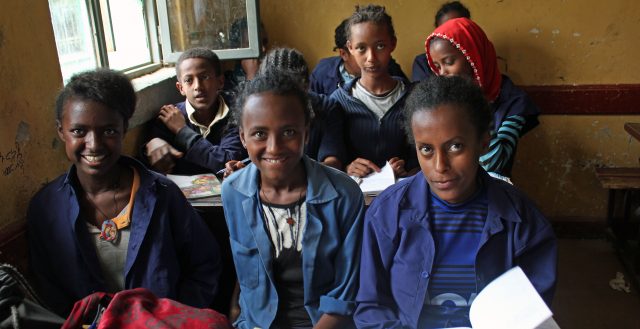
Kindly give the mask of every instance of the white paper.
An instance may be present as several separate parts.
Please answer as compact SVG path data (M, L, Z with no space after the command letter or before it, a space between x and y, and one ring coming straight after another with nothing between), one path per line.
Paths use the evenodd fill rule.
M390 164L387 162L380 172L374 172L362 178L362 180L360 183L360 187L363 193L372 193L381 192L389 186L395 184L395 176Z
M477 296L470 307L470 321L474 329L543 329L560 329L552 318L552 313L535 289L520 267L515 267L506 272L486 286Z

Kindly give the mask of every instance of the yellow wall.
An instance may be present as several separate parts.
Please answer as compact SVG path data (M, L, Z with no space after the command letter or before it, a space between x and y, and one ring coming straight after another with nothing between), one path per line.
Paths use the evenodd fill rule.
M3 2L0 12L0 152L4 158L0 163L0 187L2 191L0 195L0 228L24 218L27 204L34 192L46 182L57 176L66 165L66 160L60 149L60 144L57 140L53 122L55 116L53 110L54 96L62 81L49 15L47 1L32 0ZM13 159L6 159L9 154L17 154Z
M472 13L472 18L481 25L496 47L498 55L506 59L501 68L519 85L550 85L640 83L640 62L635 59L640 50L639 2L622 0L605 1L593 0L527 0L483 1L462 0ZM564 219L571 217L583 220L602 220L606 213L606 191L600 187L594 175L594 167L604 165L639 166L640 142L630 139L623 129L624 121L640 121L639 116L573 116L541 115L541 125L523 138L518 150L514 172L514 181L531 196L549 217ZM260 11L269 34L271 45L294 46L302 51L312 67L322 58L336 55L331 50L334 46L333 31L342 19L350 15L357 1L332 0L319 1L307 0L262 0ZM393 19L399 43L393 56L401 65L406 74L410 75L413 57L424 50L424 41L433 28L434 13L444 1L391 0L375 2L386 6Z
M536 1L530 0L507 1L466 1L475 20L483 26L496 45L499 54L507 59L508 73L517 83L527 85L640 83L640 64L631 57L638 53L640 36L637 19L640 15L640 3L622 0L603 2L594 0ZM28 200L40 186L61 174L69 165L56 138L53 121L53 99L62 82L46 0L4 1L0 15L0 155L0 205L0 229L24 218ZM638 165L639 143L629 138L622 128L624 121L640 121L639 116L542 116L540 126L522 139L513 179L552 217L603 218L606 201L606 192L599 188L593 174L593 167L599 165ZM356 2L345 1L277 0L262 0L261 10L272 44L295 46L304 52L312 66L321 58L332 55L333 30L342 18L350 14ZM432 28L434 14L439 1L382 1L393 15L399 42L394 56L408 74L413 56L422 51L423 40ZM127 137L125 151L130 154L135 152L140 129L134 129Z
M62 87L62 78L59 66L47 1L40 0L4 1L0 13L0 205L0 230L10 225L24 220L29 200L40 187L66 171L69 165L55 130L54 102L57 91ZM140 128L135 128L126 135L125 152L132 154L136 149L134 142L140 133Z

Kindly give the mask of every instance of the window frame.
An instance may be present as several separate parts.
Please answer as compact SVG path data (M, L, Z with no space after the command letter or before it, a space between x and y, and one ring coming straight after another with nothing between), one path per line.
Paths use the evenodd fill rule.
M249 44L249 48L223 49L214 49L217 56L222 60L227 60L247 58L257 58L260 54L260 47L258 19L259 15L259 8L257 0L245 0L247 17L247 24ZM158 17L159 36L159 40L163 55L163 60L167 63L175 63L182 52L176 52L172 51L168 14L167 0L156 0Z

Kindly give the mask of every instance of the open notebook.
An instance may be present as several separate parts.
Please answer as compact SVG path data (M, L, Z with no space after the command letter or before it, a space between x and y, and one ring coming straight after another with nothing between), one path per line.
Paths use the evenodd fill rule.
M470 308L470 321L474 329L560 329L552 317L552 313L535 289L520 267L514 267L491 282L477 295Z
M221 184L214 174L201 174L199 175L188 176L178 175L167 175L168 178L178 185L187 199L194 199L215 196L219 196L221 193Z

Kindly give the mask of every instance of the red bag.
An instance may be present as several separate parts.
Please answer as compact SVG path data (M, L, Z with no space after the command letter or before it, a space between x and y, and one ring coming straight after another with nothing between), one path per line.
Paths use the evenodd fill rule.
M92 324L91 328L103 329L120 328L126 328L130 329L137 328L167 329L182 328L207 329L232 329L231 325L225 316L211 309L200 309L185 305L170 299L157 297L144 287L130 290L125 290L115 294L99 293L92 294L75 303L73 310L61 329L81 329L83 324Z

